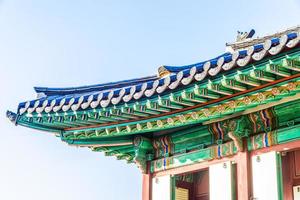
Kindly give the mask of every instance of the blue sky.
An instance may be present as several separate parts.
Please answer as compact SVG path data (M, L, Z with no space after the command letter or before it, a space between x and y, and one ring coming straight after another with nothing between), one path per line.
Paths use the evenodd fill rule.
M0 0L0 136L0 199L9 200L48 200L53 199L62 200L101 199L110 200L121 199L130 200L141 199L141 174L135 165L129 165L112 157L106 157L101 153L95 153L83 148L70 147L50 134L21 127L16 127L5 118L5 111L9 109L15 111L18 103L35 97L33 86L63 87L85 85L114 81L156 74L157 68L161 65L179 65L190 64L214 57L225 51L225 43L235 40L237 30L248 31L252 28L256 29L257 35L262 35L300 24L300 1L293 0L211 1L153 1L98 1L94 0L76 1Z

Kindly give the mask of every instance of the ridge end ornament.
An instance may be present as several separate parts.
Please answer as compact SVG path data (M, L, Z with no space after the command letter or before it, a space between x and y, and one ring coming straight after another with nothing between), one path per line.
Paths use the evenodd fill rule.
M17 119L18 115L16 113L9 111L6 112L6 117L13 123L16 125L17 125Z
M237 33L236 42L240 42L246 40L246 39L250 39L254 36L255 32L254 28L253 30L252 28L249 32L245 32L237 31Z

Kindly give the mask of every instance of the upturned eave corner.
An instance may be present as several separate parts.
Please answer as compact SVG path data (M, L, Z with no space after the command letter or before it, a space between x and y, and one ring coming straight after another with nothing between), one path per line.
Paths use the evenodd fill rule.
M11 111L7 110L6 112L6 116L13 124L17 125L17 122L18 114L15 113Z

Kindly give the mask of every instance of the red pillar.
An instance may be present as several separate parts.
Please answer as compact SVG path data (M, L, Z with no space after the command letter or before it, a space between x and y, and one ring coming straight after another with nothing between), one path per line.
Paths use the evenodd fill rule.
M289 152L288 154L287 152L285 156L282 156L282 166L283 184L283 191L284 199L291 200L293 199L293 177L292 179L294 172L293 168L291 165L292 162L290 161L294 158L291 158L292 154L292 152Z
M142 200L151 200L151 184L152 178L151 174L143 174L142 177L143 181L142 179Z
M243 152L239 152L237 156L236 163L237 161L237 192L238 200L243 200L250 199L251 195L251 180L250 161L250 156L248 151L246 150Z

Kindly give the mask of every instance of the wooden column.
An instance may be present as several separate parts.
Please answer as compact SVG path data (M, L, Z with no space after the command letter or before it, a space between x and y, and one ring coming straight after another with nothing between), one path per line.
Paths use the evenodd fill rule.
M237 192L238 200L243 200L250 199L251 195L251 179L250 160L250 156L248 151L246 150L243 152L239 152L237 155L236 164L237 162ZM244 146L246 145L245 142L247 141L244 141Z
M282 156L282 166L283 184L283 193L284 199L288 200L292 200L293 198L293 170L291 161L291 157L293 153L286 153L286 155Z
M142 200L151 200L151 188L152 178L151 174L142 174Z

